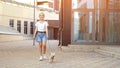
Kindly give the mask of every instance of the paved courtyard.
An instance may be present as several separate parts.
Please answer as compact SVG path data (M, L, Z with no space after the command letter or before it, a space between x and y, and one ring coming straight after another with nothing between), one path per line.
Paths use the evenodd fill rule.
M120 68L120 59L110 57L106 56L93 52L65 52L61 50L61 49L57 47L58 41L54 40L51 40L47 43L51 46L55 48L56 55L55 59L53 63L49 63L48 60L48 59L41 61L39 61L39 55L37 43L36 44L34 47L32 44L32 40L27 40L23 41L9 42L4 42L0 43L0 68ZM49 48L47 48L47 56L51 55L50 54L50 52ZM46 46L48 47L48 45Z

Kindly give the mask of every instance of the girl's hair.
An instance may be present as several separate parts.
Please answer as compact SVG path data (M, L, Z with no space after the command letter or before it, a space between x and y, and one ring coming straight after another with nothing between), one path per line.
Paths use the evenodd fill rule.
M39 15L40 17L41 13L44 17L45 16L44 12L40 12Z

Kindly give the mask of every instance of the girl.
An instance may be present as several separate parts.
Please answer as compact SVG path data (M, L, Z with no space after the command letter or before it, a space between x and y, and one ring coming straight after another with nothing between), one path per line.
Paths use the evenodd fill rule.
M36 22L35 27L36 25L35 31L33 37L33 39L37 39L36 40L39 44L40 56L39 60L42 61L40 60L46 59L46 44L48 36L48 21L47 23L44 19L45 15L42 11L39 15L39 20L40 21ZM43 48L43 49L42 50L42 48ZM42 53L42 51L43 51L43 52Z

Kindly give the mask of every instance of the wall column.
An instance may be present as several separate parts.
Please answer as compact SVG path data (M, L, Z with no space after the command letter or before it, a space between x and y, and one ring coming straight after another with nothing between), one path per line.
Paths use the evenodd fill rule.
M62 3L61 8L61 18L60 16L61 20L60 18L61 22L59 22L63 25L61 25L62 27L62 45L67 45L71 43L71 19L72 11L71 13L72 9L72 0L61 0Z

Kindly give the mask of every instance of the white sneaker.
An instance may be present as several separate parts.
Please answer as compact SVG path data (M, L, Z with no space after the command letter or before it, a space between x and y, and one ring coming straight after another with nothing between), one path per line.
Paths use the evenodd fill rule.
M43 59L43 57L41 55L39 59L41 62Z
M43 59L46 59L47 58L45 54L43 55Z

